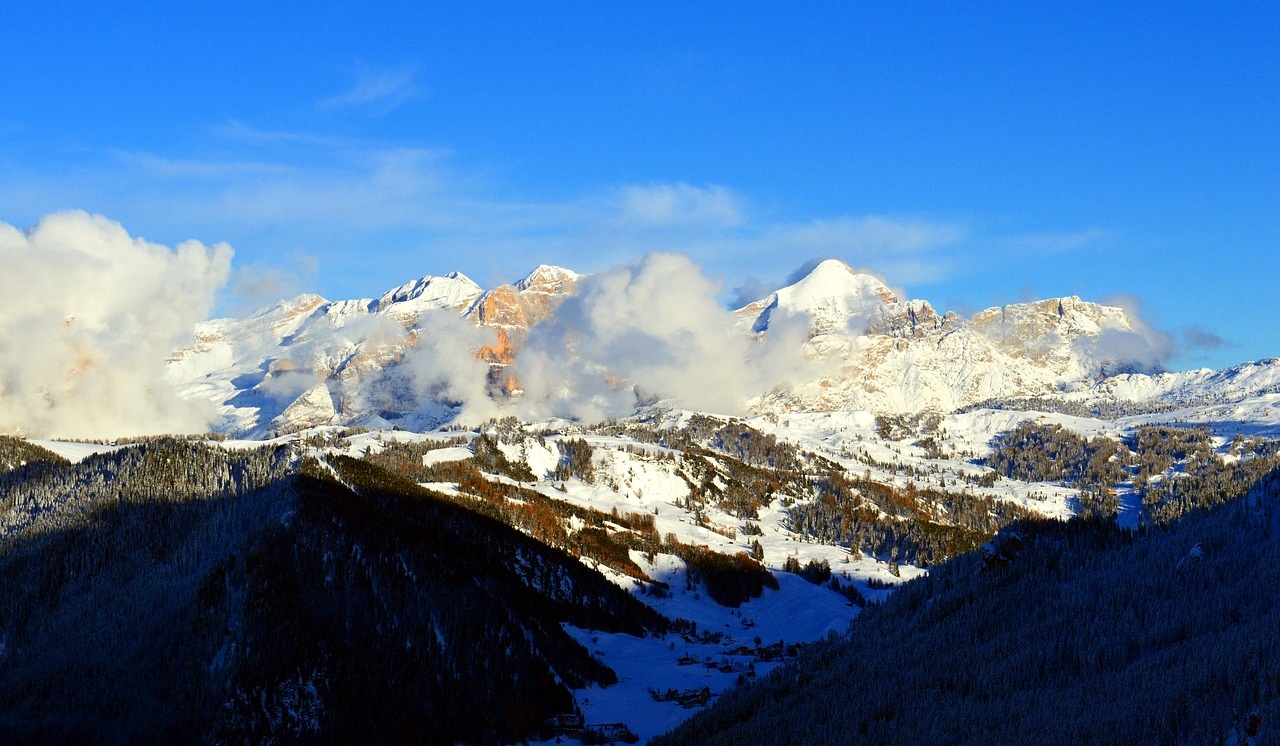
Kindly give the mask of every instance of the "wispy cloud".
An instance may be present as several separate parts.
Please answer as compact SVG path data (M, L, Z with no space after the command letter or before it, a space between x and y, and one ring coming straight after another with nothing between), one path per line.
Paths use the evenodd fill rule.
M365 67L358 72L353 86L344 92L321 100L316 104L320 109L329 110L357 107L372 107L380 113L386 113L420 94L421 90L416 80L417 74L416 65L396 68L381 68Z
M817 219L806 223L777 226L771 229L770 234L775 239L788 244L807 246L819 251L829 251L837 253L864 253L880 256L915 254L955 242L965 234L959 225L873 215L861 217L841 217L829 219Z
M968 235L967 227L953 222L881 215L844 216L798 223L771 223L761 226L757 234L745 241L743 251L753 255L786 257L792 268L796 257L809 257L814 259L837 258L900 284L911 284L935 281L949 273L954 261L948 249ZM893 291L901 295L906 292L896 286Z
M463 270L483 281L516 277L535 263L556 263L589 272L627 263L653 251L679 252L690 257L725 286L739 286L741 299L758 289L776 289L796 264L810 257L835 258L875 272L901 287L931 282L960 273L974 231L968 224L925 216L837 214L809 220L787 220L726 185L676 181L622 184L545 201L509 197L504 186L478 170L466 168L451 151L268 128L234 120L207 130L216 137L199 154L110 151L102 164L83 167L72 182L62 173L23 181L21 191L0 183L0 203L29 204L36 193L53 209L70 204L108 214L150 234L233 241L245 262L261 265L270 283L237 282L246 295L258 296L276 287L297 290L297 278L312 275L285 268L274 276L269 269L297 251L377 277L400 281L404 272ZM377 249L381 262L360 267L352 252ZM330 293L372 293L379 287L335 288L330 276ZM753 283L743 276L748 268L767 281Z
M237 120L232 119L221 125L214 127L212 130L218 137L255 145L267 145L290 144L329 147L348 146L352 144L349 139L312 133L261 129L249 126Z
M1132 294L1123 292L1101 299L1101 304L1122 307L1129 318L1136 336L1147 345L1147 349L1163 363L1178 360L1185 362L1208 359L1208 353L1236 347L1237 343L1205 327L1194 324L1167 331L1158 327L1154 314L1147 303Z
M1238 346L1236 343L1223 337L1212 331L1197 325L1189 325L1180 330L1185 349L1189 351L1208 351Z
M632 185L621 188L620 220L621 224L643 227L666 227L698 224L720 227L737 227L745 221L744 200L728 188L718 185L699 187L680 182L673 184Z
M1175 335L1158 328L1149 305L1138 296L1125 292L1121 292L1101 299L1100 304L1122 308L1128 318L1132 331L1112 330L1113 334L1099 337L1099 346L1112 348L1104 351L1117 358L1138 362L1157 369L1180 353Z
M442 196L443 185L433 165L439 153L426 149L400 148L350 154L311 166L295 167L257 179L229 180L208 185L218 193L209 207L229 219L261 224L299 223L360 228L412 227L417 228L439 227L447 218L437 207Z
M276 176L289 172L291 168L285 165L271 162L247 160L210 160L169 158L147 152L118 150L111 150L110 154L123 165L131 165L149 176L167 180L228 180L251 179Z
M1177 345L1174 358L1186 364L1203 363L1211 359L1214 354L1239 347L1239 343L1224 337L1213 331L1194 324L1181 327L1177 334Z
M1094 246L1113 236L1112 232L1096 228L1088 228L1083 230L1071 232L1026 233L1012 236L1009 243L1018 251L1049 255L1064 253Z
M838 257L857 266L869 267L902 283L932 281L947 271L946 248L967 234L959 224L882 215L844 216L801 222L778 221L752 208L748 199L724 185L676 183L629 184L554 203L499 199L497 189L452 167L450 151L421 148L373 147L293 133L274 133L236 124L226 132L248 142L279 140L308 146L307 157L277 164L248 160L209 161L166 159L147 153L122 153L117 156L140 167L150 177L186 180L199 201L173 210L195 209L224 222L253 225L305 223L312 228L419 231L441 252L488 252L570 263L586 269L617 264L658 248L685 253L710 268L727 263L772 264L778 275L794 267L796 257Z
M247 313L277 300L294 297L302 293L313 291L316 277L319 270L319 261L317 257L295 250L288 259L287 266L272 266L259 263L239 263L231 278L232 290L238 301L236 313Z

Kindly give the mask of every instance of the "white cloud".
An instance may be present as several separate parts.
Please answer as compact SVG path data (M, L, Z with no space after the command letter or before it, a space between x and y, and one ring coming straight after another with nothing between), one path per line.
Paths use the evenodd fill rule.
M192 240L171 248L131 237L119 223L75 210L49 215L27 232L0 222L0 262L6 269L0 277L0 345L6 352L0 359L0 431L43 436L92 436L201 431L208 427L215 412L179 397L165 380L165 360L179 344L190 341L194 324L208 315L215 293L229 277L232 250L225 243L209 247Z
M257 178L213 180L215 195L201 207L208 216L228 223L243 222L258 225L301 224L369 230L388 227L441 228L452 219L441 203L450 197L441 193L443 186L434 167L441 152L425 149L403 148L358 153L316 165L284 168Z
M1064 253L1093 246L1113 235L1109 232L1094 227L1079 231L1062 233L1045 233L1023 234L1012 237L1010 241L1014 247L1020 251L1043 255L1051 255Z
M767 231L767 239L781 244L806 247L813 253L830 252L835 255L885 257L917 253L955 242L963 236L963 230L957 225L932 223L913 219L897 219L885 216L873 215L858 218L848 217L813 220L807 223L776 226Z
M848 216L797 223L780 223L763 226L756 236L744 241L743 253L749 256L801 256L836 257L852 266L870 268L862 270L900 285L937 281L951 271L952 261L947 248L966 237L966 230L959 224L877 215L858 217ZM895 285L894 292L906 298L902 289Z
M632 185L621 189L621 223L643 227L664 227L690 225L701 225L721 227L737 227L745 221L742 199L724 186L710 185L704 188L680 182L673 184Z
M385 266L403 266L410 275L460 268L481 278L516 276L537 263L553 263L593 272L657 250L685 253L709 269L740 282L746 266L764 277L781 277L799 257L836 256L855 266L869 267L903 286L935 281L952 272L967 230L957 223L888 215L839 215L811 221L780 221L728 186L680 182L621 185L546 202L509 197L482 172L460 166L447 150L340 139L299 132L264 130L233 121L218 130L220 159L113 152L103 165L81 168L72 180L60 173L44 180L25 178L21 189L0 184L0 204L83 204L168 236L202 235L233 238L243 258L257 267L273 263L280 253L299 250L318 257L325 266L351 266L352 252L377 247ZM365 286L347 290L327 288L327 293L374 294L385 288ZM366 274L384 276L388 286L404 277L370 266Z
M301 395L323 380L321 376L314 371L308 370L284 370L267 376L256 388L262 394L274 400L283 407L291 403Z
M477 359L476 350L496 343L495 330L476 327L455 314L444 312L434 312L421 317L415 343L402 358L400 368L407 374L417 402L445 401L461 405L458 422L479 423L499 413L498 407L489 390L489 365Z
M317 105L322 109L337 109L353 107L367 107L374 106L384 113L419 95L420 89L416 81L417 71L416 65L397 68L381 68L366 67L358 72L355 84L343 93L322 100Z
M1119 307L1124 311L1129 323L1130 329L1103 329L1093 344L1093 354L1100 360L1111 360L1122 368L1148 371L1162 370L1167 362L1176 354L1176 345L1173 336L1158 329L1149 319L1148 306L1139 298L1131 294L1122 292L1099 300L1102 305Z
M590 421L632 413L639 396L673 399L688 408L733 415L745 413L749 399L788 381L800 380L814 372L803 351L808 334L808 323L780 324L763 344L736 330L733 316L716 301L719 289L688 256L656 252L630 265L618 267L583 278L551 319L534 328L516 364L517 376L526 392L518 408L527 417L561 416Z
M237 314L247 313L278 300L291 298L312 290L319 267L319 263L316 257L295 250L291 256L288 268L268 266L258 264L240 265L233 274L232 290L239 299Z
M256 145L268 145L291 144L310 146L335 147L346 147L352 145L348 139L304 132L273 130L255 128L233 119L222 125L213 128L213 132L220 137Z

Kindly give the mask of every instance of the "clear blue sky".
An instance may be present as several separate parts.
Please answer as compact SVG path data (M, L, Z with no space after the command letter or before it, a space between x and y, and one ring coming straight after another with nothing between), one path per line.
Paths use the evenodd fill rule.
M310 289L334 299L374 295L417 276L460 270L486 286L517 278L540 262L593 271L660 249L686 252L725 285L725 299L774 287L807 258L834 256L884 274L891 284L943 308L967 311L1033 296L1131 297L1179 344L1173 367L1217 366L1280 354L1275 262L1280 256L1280 3L802 3L797 11L775 3L489 4L379 3L375 8L228 2L144 11L135 3L45 3L7 7L0 56L0 220L25 228L56 209L76 208L104 214L152 242L227 241L235 248L239 291L253 299Z

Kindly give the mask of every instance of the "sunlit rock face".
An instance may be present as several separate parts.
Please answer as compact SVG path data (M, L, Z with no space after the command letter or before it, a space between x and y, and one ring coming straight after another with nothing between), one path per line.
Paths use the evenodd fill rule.
M564 296L572 292L579 275L564 268L541 265L514 285L502 285L479 296L466 311L466 317L477 325L496 329L497 341L478 350L481 359L495 364L506 365L514 361L529 330L549 315Z

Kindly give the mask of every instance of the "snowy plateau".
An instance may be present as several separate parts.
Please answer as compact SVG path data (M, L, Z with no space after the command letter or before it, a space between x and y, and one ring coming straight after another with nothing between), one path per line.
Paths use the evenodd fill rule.
M372 299L329 301L313 294L275 303L245 318L207 321L168 361L167 376L183 397L216 407L215 435L200 443L231 458L265 447L289 454L282 470L365 495L368 470L383 470L435 501L478 511L571 556L671 622L661 629L606 631L560 619L563 633L617 675L592 681L554 674L573 702L518 741L644 740L667 732L735 687L763 677L796 656L796 646L847 633L851 621L906 582L967 551L996 563L1010 559L999 532L1018 521L1090 515L1132 530L1175 520L1206 470L1256 497L1247 467L1280 465L1280 359L1219 370L1164 372L1143 327L1123 310L1067 297L990 308L966 318L902 297L879 279L829 259L792 284L731 312L682 302L680 280L667 275L594 276L543 265L516 283L486 290L459 273L423 277ZM318 663L252 690L238 678L226 685L233 703L258 697L264 731L304 740L323 731L327 674ZM106 505L9 486L0 507L0 560L51 526L77 525ZM63 469L114 459L148 444L36 441L29 444L66 460ZM286 501L259 508L283 537L305 522L304 509ZM217 598L239 598L233 570L200 558L183 560L191 578L219 567ZM244 626L230 621L207 670L230 670ZM709 369L724 379L731 407L704 407ZM0 666L24 656L22 635L11 630L0 641ZM673 351L666 367L623 350ZM617 317L633 303L651 314L639 320ZM16 473L41 457L31 455L4 467ZM439 625L430 645L456 644ZM554 592L525 575L525 583L545 596ZM462 740L504 740L484 732ZM396 563L390 551L377 572Z

